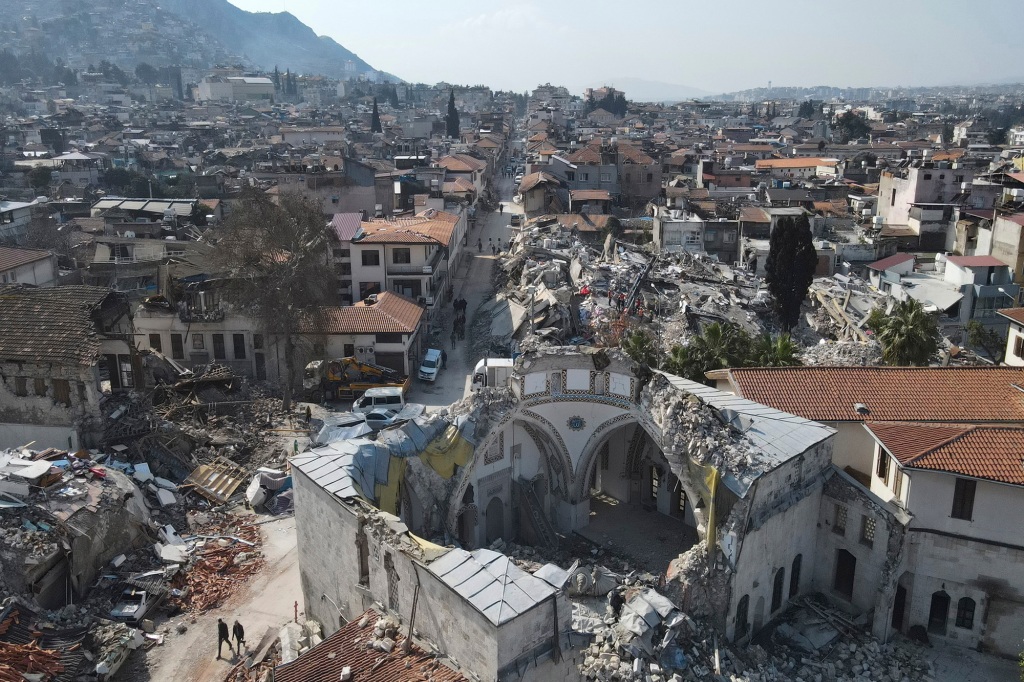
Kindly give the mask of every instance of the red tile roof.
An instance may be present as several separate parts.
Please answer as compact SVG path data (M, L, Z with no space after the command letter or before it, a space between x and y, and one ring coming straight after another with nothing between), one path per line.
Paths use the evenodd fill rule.
M558 178L550 174L543 172L537 172L526 175L522 180L518 188L519 193L525 193L543 184L548 184L557 186L562 184Z
M418 327L425 309L413 300L394 292L383 292L378 294L376 304L366 305L361 301L351 306L328 306L320 308L304 323L301 331L305 333L335 335L342 334L413 333Z
M455 154L439 158L436 164L453 172L465 172L480 171L485 169L487 165L486 161L464 154Z
M805 158L786 158L755 160L755 169L786 168L801 168L823 166L833 166L837 165L837 160L833 158L811 157Z
M877 439L904 467L944 472L1015 485L1024 485L1024 427L962 424L958 425L936 425L908 423L868 424L869 429Z
M998 314L1006 318L1019 325L1024 325L1024 308L1017 307L1019 308L1010 308L997 310Z
M571 200L576 201L580 201L601 200L610 201L611 199L610 193L606 190L596 190L592 189L588 190L584 189L585 190L571 190L570 193Z
M338 213L333 215L331 226L338 241L343 243L351 241L360 228L361 220L362 217L360 213Z
M429 209L413 217L405 217L394 219L375 219L361 223L364 235L356 241L360 243L436 243L446 246L450 244L459 216L446 212Z
M379 616L374 610L369 610L293 661L277 667L274 671L275 682L338 682L343 668L350 667L353 682L419 682L430 679L434 682L469 682L463 675L447 667L435 657L414 644L408 653L402 651L403 635L397 636L394 647L387 654L366 645L374 639L373 630Z
M951 263L960 267L1008 267L1006 263L992 256L951 256L946 260Z
M1024 394L1019 387L1024 387L1024 369L1005 367L785 367L781 368L735 368L726 371L740 396L805 418L821 421L1011 422L1024 423ZM866 405L868 412L862 415L853 407L857 402Z
M0 271L7 271L34 262L50 258L51 256L50 252L43 250L32 249L14 248L0 246Z
M867 269L883 272L888 269L906 262L915 260L915 255L908 253L898 253L867 265Z

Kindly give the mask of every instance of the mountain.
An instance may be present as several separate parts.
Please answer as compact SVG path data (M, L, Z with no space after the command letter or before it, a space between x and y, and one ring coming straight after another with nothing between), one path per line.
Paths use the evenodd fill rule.
M609 79L591 86L595 88L599 87L608 86L624 91L628 100L643 102L673 102L701 97L711 94L710 92L689 86L677 84L631 77Z
M329 37L320 36L290 13L249 12L232 5L226 0L160 0L160 8L194 23L225 46L229 51L247 56L257 67L271 71L276 65L282 70L289 69L293 72L339 77L353 74L344 70L346 62L354 62L356 74L375 70L369 64Z

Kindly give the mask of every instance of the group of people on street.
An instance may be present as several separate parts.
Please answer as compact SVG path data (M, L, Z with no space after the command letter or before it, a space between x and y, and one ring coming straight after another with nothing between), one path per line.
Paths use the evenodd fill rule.
M229 634L228 624L218 617L218 652L217 659L221 659L222 655L222 646L224 642L228 643L229 650L240 656L245 640L244 628L237 619L235 620L231 632L235 639L236 643L233 648Z
M455 315L453 330L451 336L451 343L453 350L456 346L456 341L465 339L466 311L469 303L464 299L458 298L453 300L453 307Z

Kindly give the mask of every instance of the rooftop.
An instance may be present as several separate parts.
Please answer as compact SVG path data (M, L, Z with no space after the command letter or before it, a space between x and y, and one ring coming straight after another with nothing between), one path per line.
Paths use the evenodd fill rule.
M943 425L889 422L882 424L867 424L866 426L878 442L904 466L909 468L938 471L1014 485L1024 485L1024 427L966 424Z
M1009 267L1006 263L992 256L986 256L951 256L947 258L948 262L959 267Z
M1003 422L1024 423L1024 369L1004 367L822 367L736 368L714 373L713 379L728 378L739 394L748 399L817 421ZM857 403L865 406L864 411L857 411Z
M274 669L275 682L338 682L345 667L350 668L352 682L400 682L416 680L432 680L436 682L469 682L463 675L444 665L434 656L413 643L408 652L403 652L402 644L406 637L400 634L389 654L367 646L374 638L374 628L380 616L372 608L296 659Z
M1020 325L1024 325L1024 308L1019 307L1017 308L1010 308L997 310L998 314L1008 319L1012 322Z
M314 317L306 322L303 332L315 334L363 334L396 333L411 334L418 329L425 308L410 299L395 292L383 292L377 295L376 303L368 304L362 301L350 306L326 306L318 309Z
M51 256L50 252L44 250L15 248L0 246L0 271L7 271L21 266L50 258Z
M883 272L895 266L902 264L906 262L915 260L915 255L908 253L898 253L865 266L869 269L876 271Z
M459 216L446 212L429 209L415 216L390 219L375 219L361 223L362 236L354 240L362 243L436 243L445 247L450 244Z

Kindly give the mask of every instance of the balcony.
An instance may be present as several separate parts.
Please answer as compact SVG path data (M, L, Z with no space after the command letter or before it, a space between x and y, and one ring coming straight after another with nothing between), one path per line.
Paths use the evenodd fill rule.
M195 309L187 308L179 311L179 318L184 323L198 323L219 322L225 320L225 313L223 309L216 308L203 310L204 309Z
M434 255L424 263L415 265L411 264L405 264L387 263L386 268L387 275L401 275L428 276L433 275L444 258L446 253L445 249L439 248L434 251Z

